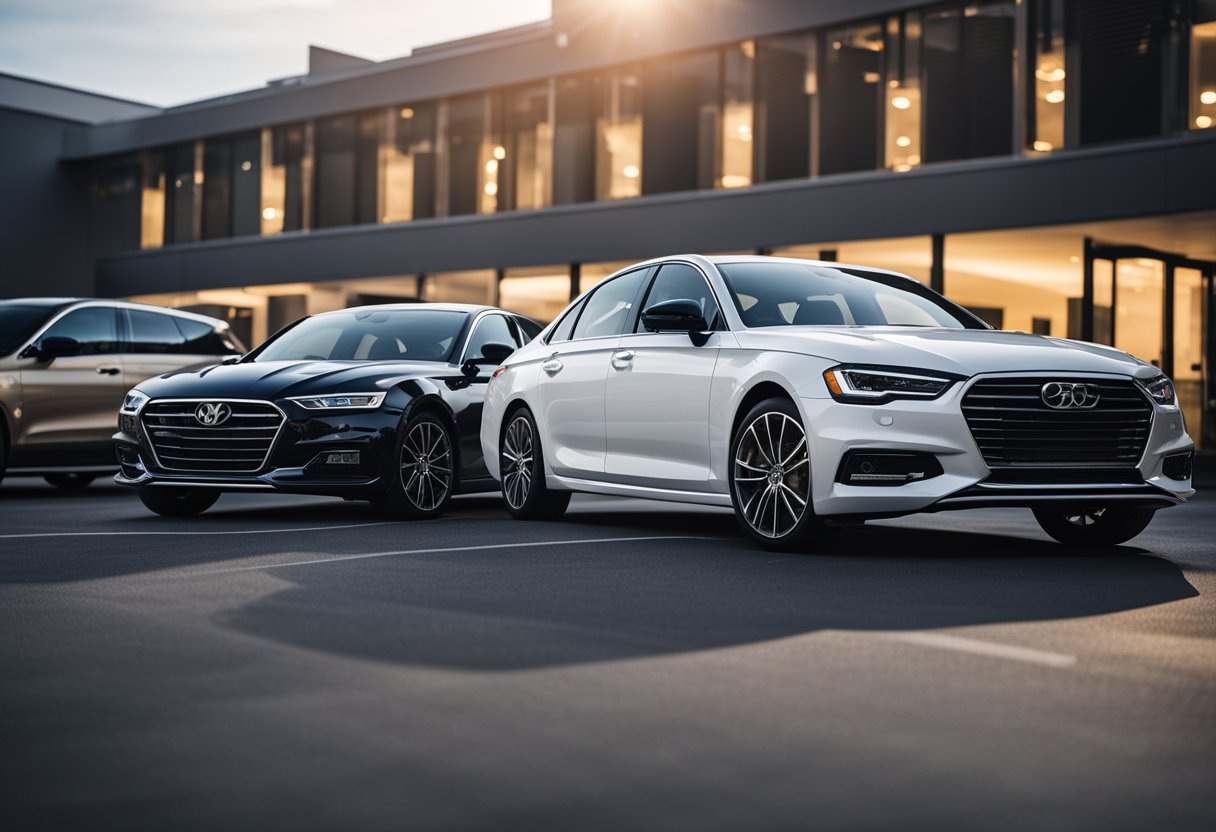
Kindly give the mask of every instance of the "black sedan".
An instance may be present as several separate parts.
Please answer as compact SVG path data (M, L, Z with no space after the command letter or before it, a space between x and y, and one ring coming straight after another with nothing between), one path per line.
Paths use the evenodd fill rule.
M205 512L224 491L267 490L369 500L394 518L429 518L441 514L453 494L496 490L484 464L479 439L482 404L491 371L519 346L531 340L542 328L532 320L494 308L453 304L401 304L355 308L310 316L284 329L249 354L203 368L178 371L147 380L126 394L114 443L121 468L115 482L135 487L146 507L159 514L179 516Z

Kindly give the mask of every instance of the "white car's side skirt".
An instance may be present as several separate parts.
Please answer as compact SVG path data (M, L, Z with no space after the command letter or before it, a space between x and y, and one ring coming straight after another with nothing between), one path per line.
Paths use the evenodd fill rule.
M546 483L550 488L623 497L628 497L715 506L732 507L731 495L705 492L695 492L612 483L558 476L549 473L546 477Z

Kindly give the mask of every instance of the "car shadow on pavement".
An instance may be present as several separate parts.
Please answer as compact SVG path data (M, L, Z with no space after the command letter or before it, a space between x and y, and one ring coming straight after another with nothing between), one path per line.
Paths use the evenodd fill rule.
M846 540L824 555L782 555L759 551L737 536L711 541L685 539L435 553L277 569L274 576L295 585L215 616L218 623L255 636L309 649L397 664L487 672L512 671L666 655L744 645L829 629L858 631L911 630L1059 619L1113 613L1194 597L1198 594L1175 564L1128 546L1095 554L1042 541L975 533L896 527L846 529ZM666 513L654 519L668 533L715 534L731 516ZM619 537L646 528L648 517L615 515ZM551 537L561 539L563 523L555 523Z

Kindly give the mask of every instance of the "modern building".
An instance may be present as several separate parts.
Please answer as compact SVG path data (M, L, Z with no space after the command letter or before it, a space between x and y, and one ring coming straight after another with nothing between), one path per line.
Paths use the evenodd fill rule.
M0 208L4 296L61 293L125 297L219 314L254 342L304 313L391 299L489 302L547 321L572 297L627 261L680 251L765 253L835 259L897 269L924 281L1001 327L1113 344L1162 367L1176 379L1191 432L1216 447L1214 296L1216 230L1216 0L982 0L932 3L874 0L555 0L550 21L418 50L407 58L375 63L313 47L308 73L240 94L162 110L6 76L0 78Z

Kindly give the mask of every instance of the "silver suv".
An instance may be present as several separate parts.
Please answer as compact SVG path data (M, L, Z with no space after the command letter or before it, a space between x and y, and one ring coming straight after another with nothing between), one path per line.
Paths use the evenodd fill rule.
M118 411L126 391L145 379L187 366L243 353L245 349L224 321L183 311L115 301L50 298L31 298L0 301L0 474L42 475L53 485L66 488L83 487L103 473L118 470L111 439L116 428Z

